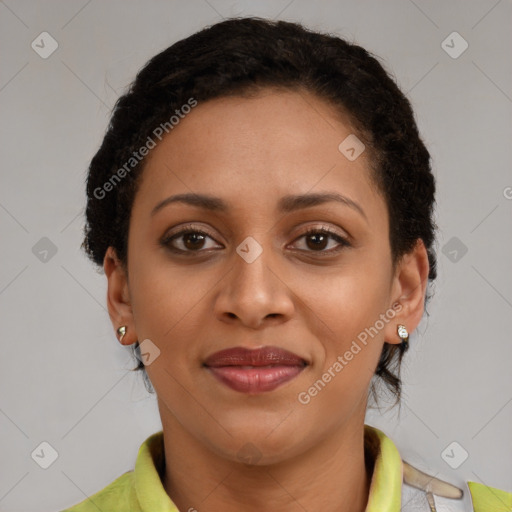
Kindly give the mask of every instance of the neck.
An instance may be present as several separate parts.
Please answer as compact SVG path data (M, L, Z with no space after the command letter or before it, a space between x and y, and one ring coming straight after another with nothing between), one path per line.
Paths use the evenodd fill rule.
M268 509L270 502L274 512L292 512L308 510L321 510L325 512L365 512L374 463L365 462L364 435L364 417L357 422L349 423L337 429L335 433L310 449L293 458L267 465L248 465L219 456L184 430L172 416L167 415L163 417L164 441L166 465L162 480L166 492L180 510L206 512L232 512L242 510L249 512L260 512Z

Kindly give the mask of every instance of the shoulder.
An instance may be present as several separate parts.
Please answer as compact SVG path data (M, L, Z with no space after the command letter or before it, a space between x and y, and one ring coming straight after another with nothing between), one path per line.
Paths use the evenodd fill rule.
M164 460L163 430L151 435L140 445L133 470L127 471L100 491L71 507L60 512L110 512L116 510L127 512L158 511L179 512L166 493L161 482L160 475L163 469Z
M137 503L134 488L134 471L128 471L119 477L101 490L73 506L60 512L98 512L98 510L122 510L138 512Z
M464 482L457 486L436 477L438 473L434 470L429 473L423 472L402 459L397 447L391 439L378 428L365 425L365 451L369 454L369 459L374 461L374 466L367 512L397 511L404 512L512 512L512 493L472 481Z
M482 484L480 483L469 481L467 485L471 494L473 504L475 512L512 512L512 492L509 492Z
M402 507L400 511L405 512L512 512L512 493L508 492L475 482L469 481L458 487L438 479L436 477L423 472L403 461Z

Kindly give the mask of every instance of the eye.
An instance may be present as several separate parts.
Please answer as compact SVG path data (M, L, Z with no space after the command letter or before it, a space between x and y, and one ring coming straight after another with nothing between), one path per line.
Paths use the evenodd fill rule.
M192 226L187 226L175 233L165 236L161 243L172 251L178 253L197 252L214 248L214 247L206 245L207 239L213 240L216 243L212 236L206 232L198 229Z
M193 226L186 226L178 231L165 236L161 243L171 251L177 253L182 254L207 251L215 248L216 241L209 233ZM299 250L307 252L314 252L327 255L339 252L345 247L351 246L348 240L329 227L324 226L320 227L314 227L309 229L296 239L295 246L298 240L304 239L305 248L299 248ZM215 244L208 245L208 239ZM334 247L328 248L331 243Z
M307 249L299 249L308 252L317 252L327 254L340 252L345 247L351 246L347 239L342 236L328 227L324 226L320 228L316 227L309 229L296 239L297 240L305 239L304 242ZM330 243L334 245L334 248L326 249Z

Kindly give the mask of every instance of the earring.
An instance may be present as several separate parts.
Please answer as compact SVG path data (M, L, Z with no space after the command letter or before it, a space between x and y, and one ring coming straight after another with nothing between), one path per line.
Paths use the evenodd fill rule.
M409 334L405 326L401 324L397 326L397 329L398 335L402 341L402 346L405 351L409 346Z
M120 326L117 330L117 334L119 337L119 341L122 342L124 336L125 336L127 328L127 326Z

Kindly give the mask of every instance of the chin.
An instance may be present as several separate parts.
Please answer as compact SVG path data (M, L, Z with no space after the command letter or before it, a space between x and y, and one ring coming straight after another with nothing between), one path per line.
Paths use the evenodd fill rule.
M298 433L291 430L274 431L266 425L262 425L260 429L255 428L254 423L250 427L246 429L243 434L239 431L230 440L228 446L217 446L217 450L225 458L250 466L263 466L275 464L288 459L298 454L303 451L303 439L298 439L294 436Z

